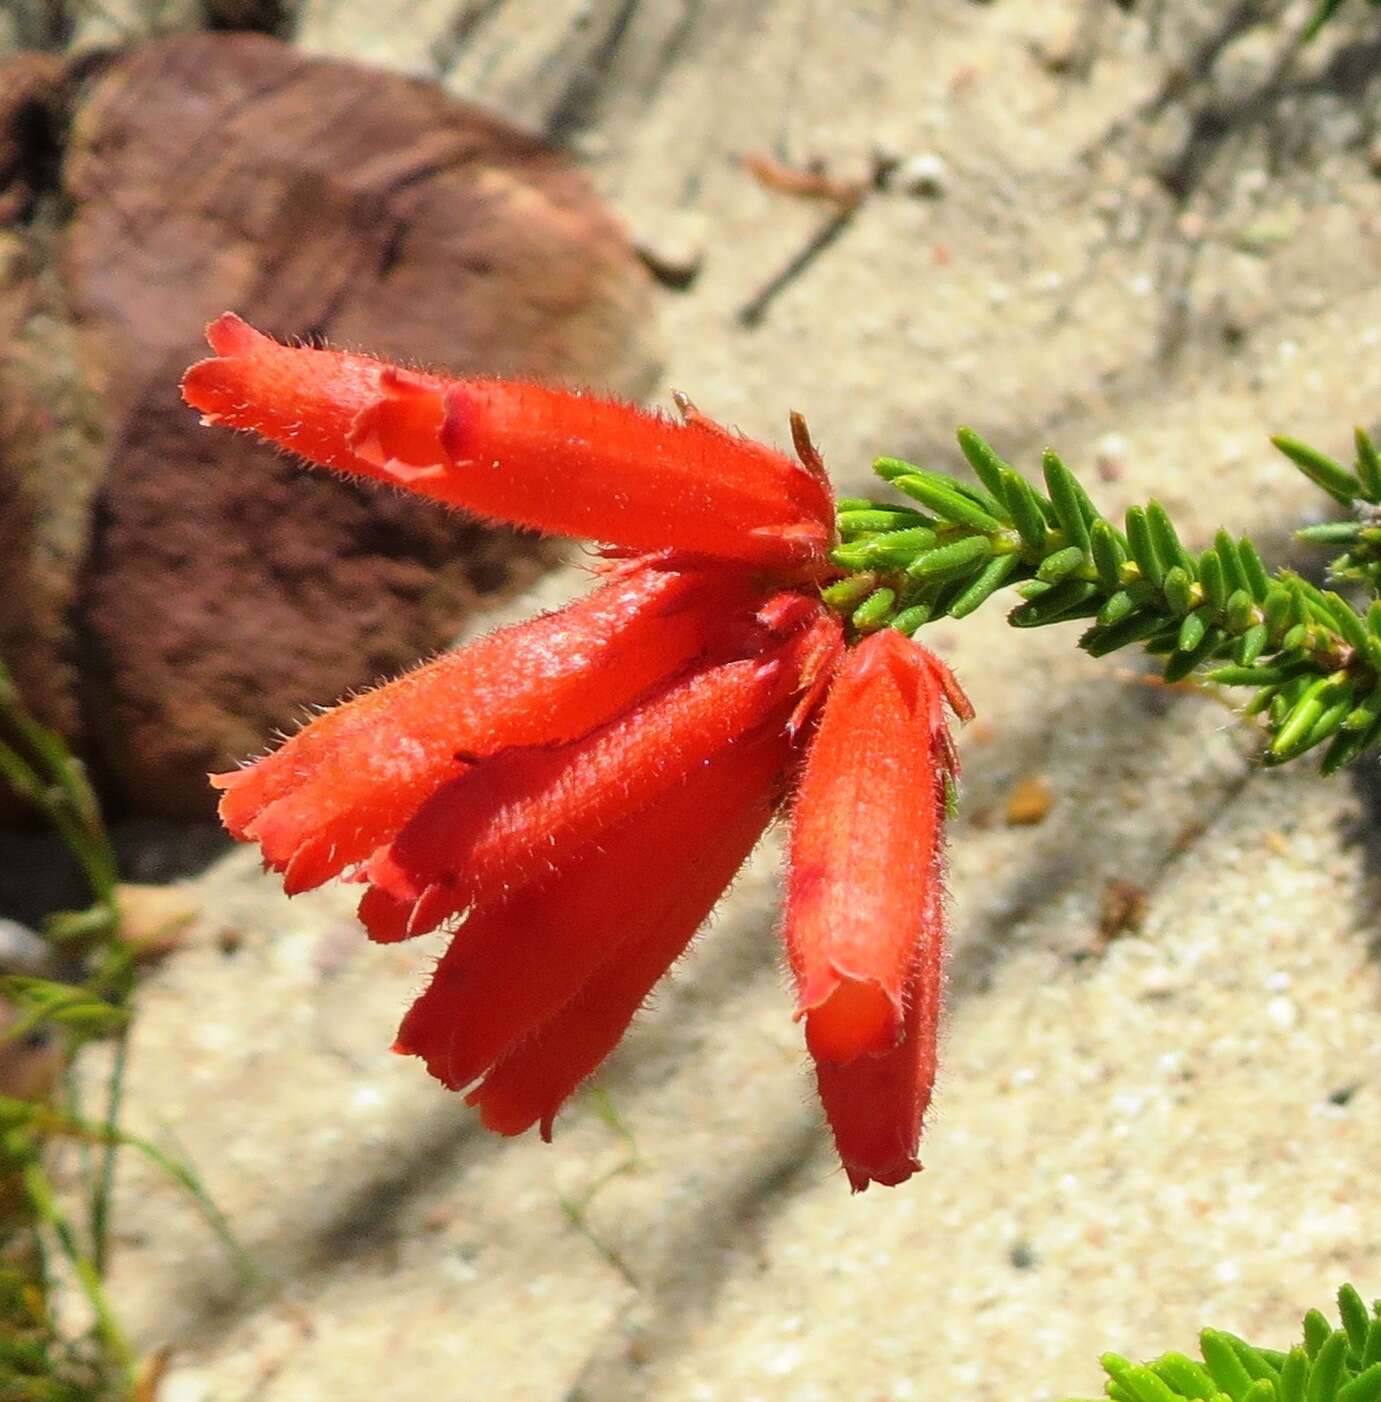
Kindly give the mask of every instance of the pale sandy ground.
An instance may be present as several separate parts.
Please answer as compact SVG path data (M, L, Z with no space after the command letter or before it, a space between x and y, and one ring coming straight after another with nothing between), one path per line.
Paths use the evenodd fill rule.
M1097 1353L1186 1347L1205 1321L1278 1343L1345 1278L1381 1294L1381 1024L1374 810L1357 782L1251 768L1251 736L1211 699L1156 693L1075 651L1075 628L1013 634L997 606L931 636L963 677L983 720L963 743L966 800L951 843L953 949L943 1070L918 1180L850 1199L813 1105L775 949L776 847L759 855L724 913L601 1078L639 1157L594 1196L583 1236L562 1211L629 1154L589 1101L565 1115L553 1146L495 1140L388 1043L426 952L367 947L338 892L287 903L241 851L198 880L205 926L143 992L129 1102L131 1126L188 1154L279 1292L265 1303L243 1295L197 1216L133 1162L126 1165L117 1294L140 1339L175 1348L166 1402L385 1402L408 1398L628 1402L1008 1402L1098 1390ZM788 408L805 409L841 484L857 488L874 451L955 467L952 427L969 420L1028 465L1049 442L1087 470L1109 508L1159 493L1200 544L1221 521L1255 533L1279 556L1286 528L1323 508L1264 441L1283 428L1338 453L1381 401L1381 185L1373 171L1381 37L1367 7L1276 73L1306 5L1142 3L1131 17L1104 1L496 0L488 4L307 0L298 33L305 47L430 73L534 126L556 125L642 239L669 256L704 255L693 289L663 296L664 381L750 433L781 439ZM732 160L752 149L863 176L877 150L943 158L942 195L878 194L750 329L737 314L822 226L827 210L756 186ZM1144 929L1091 958L1101 896L1113 876L1148 889ZM1056 800L1043 826L1009 830L1001 806L1015 781L1045 774ZM1187 171L1178 200L1154 174Z

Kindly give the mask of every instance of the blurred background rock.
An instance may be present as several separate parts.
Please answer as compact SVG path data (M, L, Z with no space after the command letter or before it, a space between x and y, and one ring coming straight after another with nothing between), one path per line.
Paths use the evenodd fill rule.
M226 307L281 335L312 337L454 371L528 375L634 393L651 383L649 279L618 224L573 164L545 144L425 83L302 54L263 34L192 33L100 50L88 15L71 32L80 57L23 52L0 71L0 559L0 646L36 711L78 745L117 811L183 817L212 811L204 774L254 750L305 707L338 697L445 645L474 607L522 586L554 553L534 540L451 518L395 495L307 474L253 444L203 432L177 396L176 379L202 346L200 326ZM251 6L218 8L218 22L265 13Z

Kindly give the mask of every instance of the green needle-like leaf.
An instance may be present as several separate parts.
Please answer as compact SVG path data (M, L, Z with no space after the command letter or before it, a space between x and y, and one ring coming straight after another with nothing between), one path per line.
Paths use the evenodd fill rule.
M1303 746L1303 750L1311 749L1336 733L1352 710L1353 700L1349 689L1336 700L1325 705L1318 719L1310 730Z
M1274 1379L1279 1372L1282 1361L1273 1364L1264 1351L1257 1349L1236 1335L1219 1331L1222 1337L1226 1339L1233 1348L1247 1373L1253 1379Z
M1097 626L1087 631L1080 640L1080 647L1095 658L1107 655L1133 643L1147 641L1165 628L1165 620L1161 615L1148 609L1130 614L1107 626Z
M1237 662L1248 667L1260 657L1269 640L1269 633L1265 623L1252 625L1241 637L1235 654Z
M1201 643L1208 629L1209 615L1207 611L1202 609L1186 615L1181 624L1177 646L1180 651L1188 653L1195 651Z
M1329 684L1329 678L1319 678L1308 687L1302 697L1286 712L1279 725L1278 732L1270 747L1270 755L1277 760L1292 758L1304 751L1312 731L1324 711L1325 703L1324 697Z
M1303 1320L1304 1343L1305 1350L1311 1361L1316 1358L1322 1348L1332 1336L1334 1331L1326 1317L1317 1308L1308 1312Z
M1043 457L1043 472L1051 503L1061 529L1069 543L1085 553L1089 548L1089 534L1080 491L1071 473L1057 454L1047 449Z
M1290 590L1283 585L1273 582L1266 593L1262 605L1265 624L1271 637L1278 637L1290 626L1290 622L1295 612L1295 599Z
M1344 728L1352 732L1361 733L1369 730L1381 713L1381 690L1374 689L1361 699L1357 705L1349 714L1344 723Z
M1217 1386L1229 1395L1235 1402L1239 1402L1253 1382L1234 1349L1228 1336L1211 1329L1205 1329L1200 1336L1201 1351L1207 1369Z
M1287 457L1315 484L1344 504L1348 504L1362 492L1361 483L1344 467L1328 456L1299 441L1284 435L1275 435L1270 439L1274 446Z
M919 604L904 609L897 613L890 625L909 636L931 619L933 607L927 604Z
M973 612L1006 582L1019 563L1017 555L1009 554L994 557L982 569L975 578L953 602L949 608L949 617L961 618Z
M1218 555L1229 592L1250 589L1249 581L1236 544L1225 529L1221 529L1216 533L1214 548Z
M1337 1392L1336 1402L1379 1402L1381 1398L1381 1363L1374 1363L1355 1376L1352 1380L1343 1384Z
M1207 1370L1184 1355L1172 1352L1164 1355L1149 1366L1173 1388L1177 1397L1208 1402L1217 1395L1219 1390Z
M955 484L940 481L928 475L910 474L894 478L893 485L899 490L921 502L940 518L984 533L995 534L1002 529L1002 522L968 496L961 493Z
M935 548L938 538L937 533L932 529L925 527L912 527L873 537L863 545L863 551L867 567L884 571L905 567L920 554Z
M1024 545L1029 549L1039 551L1043 549L1048 530L1046 516L1039 496L1026 480L1008 468L1003 474L1004 499Z
M1301 660L1270 667L1225 666L1207 674L1207 679L1225 685L1276 685L1303 674L1309 665Z
M1347 601L1335 592L1329 591L1324 596L1328 606L1332 621L1349 644L1363 652L1367 650L1369 641L1367 631L1363 621Z
M1003 479L1004 471L1012 471L987 442L971 428L961 427L957 433L957 440L966 459L989 493L999 501L1004 501L1006 497Z
M1381 1363L1381 1317L1373 1316L1369 1321L1367 1337L1363 1351L1361 1362L1364 1369L1374 1364Z
M1010 615L1009 622L1018 627L1035 627L1074 617L1087 616L1085 612L1089 603L1098 597L1099 591L1097 584L1079 580L1067 579L1038 598L1021 606Z
M1302 42L1313 40L1317 35L1341 8L1346 0L1319 0L1318 6L1301 35Z
M884 587L876 590L853 612L851 620L855 629L864 633L878 630L885 625L893 613L896 597L895 592L891 588Z
M1145 509L1135 506L1128 510L1126 517L1126 534L1131 555L1139 567L1142 577L1158 585L1162 582L1166 566L1159 557L1150 529Z
M1108 598L1096 616L1099 626L1109 626L1119 622L1136 611L1138 606L1131 593L1125 590L1119 590Z
M1149 1367L1133 1366L1118 1376L1117 1381L1136 1402L1181 1402L1182 1394L1177 1393Z
M1360 1359L1366 1347L1371 1323L1371 1315L1357 1290L1351 1284L1345 1284L1337 1292L1337 1301L1341 1323L1347 1334L1350 1348Z
M868 539L840 544L831 551L831 562L841 569L852 573L862 571L866 568L868 557Z
M1305 527L1295 531L1295 538L1306 543L1328 545L1350 545L1357 541L1363 529L1362 523L1354 521L1326 522Z
M1292 1348L1281 1371L1277 1389L1280 1402L1305 1402L1305 1390L1310 1364L1309 1355L1303 1347L1297 1346Z
M1165 562L1167 568L1176 564L1180 565L1192 578L1195 574L1196 563L1183 546L1173 525L1163 506L1154 500L1147 504L1146 519L1158 558Z
M850 611L872 592L877 583L876 576L870 573L851 575L830 585L821 591L821 598L827 606L841 612Z
M1226 624L1230 632L1240 635L1252 626L1255 615L1255 607L1249 594L1245 588L1239 588L1229 596L1223 608Z
M1353 431L1356 454L1356 472L1362 486L1365 499L1374 503L1381 502L1381 457L1373 441L1363 428L1358 427Z
M1116 590L1121 584L1121 571L1127 557L1120 537L1108 521L1101 518L1090 524L1090 551L1102 585L1106 590Z
M1218 611L1226 607L1229 591L1227 578L1219 555L1215 549L1202 553L1199 564L1199 577L1208 601Z
M991 542L982 536L968 536L917 556L905 571L913 580L949 578L967 574L978 562L988 559L992 552Z
M1249 589L1259 604L1266 598L1270 583L1268 574L1251 540L1244 538L1238 542L1237 554Z
M1313 1358L1305 1391L1305 1402L1335 1402L1336 1395L1348 1349L1348 1337L1343 1331L1331 1331L1329 1339L1323 1343Z
M867 509L837 512L836 521L841 534L846 540L863 535L898 530L929 524L928 519L920 514L902 509L883 509L871 506Z
M1206 630L1203 637L1194 648L1186 650L1177 648L1176 654L1166 664L1163 675L1168 682L1177 682L1185 678L1219 652L1227 637L1220 628L1210 626Z
M1043 560L1036 573L1036 578L1041 581L1054 584L1065 578L1083 565L1086 558L1085 553L1079 546L1072 546L1056 551Z
M1340 729L1334 736L1320 761L1320 772L1326 777L1357 757L1363 747L1362 737L1356 733L1345 729Z
M1170 567L1161 583L1166 603L1173 613L1179 615L1186 613L1195 606L1193 587L1194 581L1190 573L1180 565Z

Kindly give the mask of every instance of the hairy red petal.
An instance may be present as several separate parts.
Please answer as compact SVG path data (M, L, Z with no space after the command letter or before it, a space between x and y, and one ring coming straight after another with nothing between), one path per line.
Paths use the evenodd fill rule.
M923 946L915 969L900 1040L883 1054L859 1056L846 1064L826 1062L817 1063L817 1086L844 1168L854 1191L863 1191L872 1182L895 1187L920 1169L917 1153L923 1119L930 1100L935 1075L940 986L940 944L937 939ZM935 887L934 909L926 922L937 929L940 923L939 892Z
M680 845L682 864L676 880L648 890L649 907L612 958L563 1009L501 1059L466 1100L479 1108L486 1127L504 1134L518 1134L540 1121L543 1137L550 1138L552 1123L561 1105L612 1051L653 987L684 950L760 836L772 815L775 793L763 785L763 771L781 771L789 753L784 730L728 751L715 763L731 770L739 796L736 810L720 809L711 815L715 820L685 830Z
M250 430L321 465L390 482L470 512L535 528L645 550L675 548L785 569L810 568L822 562L833 532L833 508L827 486L814 472L774 450L696 418L682 425L619 403L523 382L454 379L406 371L358 354L279 345L228 313L208 327L208 339L218 355L193 366L183 379L183 397L210 421Z
M890 1051L901 1036L907 987L918 951L941 940L935 888L949 750L943 715L944 688L931 655L899 633L888 629L863 641L839 667L807 759L793 817L785 937L798 992L798 1014L806 1017L808 1047L818 1061L845 1062Z
M556 744L578 738L619 713L651 687L686 668L704 648L726 612L749 603L753 586L749 573L735 569L674 570L651 563L633 569L565 608L490 635L324 714L272 754L247 768L212 778L223 791L220 816L234 836L259 842L267 865L284 872L289 894L318 885L390 840L431 793L481 759L508 747Z
M821 637L837 635L838 624L815 605L815 620L784 639L759 630L749 637L736 625L727 630L732 660L705 663L577 743L543 750L511 750L482 763L436 792L389 846L374 854L362 876L384 894L361 903L360 915L376 938L397 938L398 902L412 904L406 932L420 935L467 907L501 900L525 885L542 884L625 818L648 807L727 746L761 728L791 727L778 709L806 684L822 653Z
M770 719L778 703L791 694L795 680L779 649L776 657L737 660L706 668L675 684L578 742L549 750L506 752L445 785L427 801L389 847L374 856L365 868L368 880L395 900L415 902L408 932L419 935L470 905L502 898L509 890L545 879L622 820L648 807L720 751Z
M780 790L791 747L784 727L763 738L733 746L693 772L683 784L584 851L579 861L550 883L523 891L507 903L481 908L459 928L427 989L404 1018L395 1049L424 1057L432 1074L455 1090L468 1085L521 1038L557 1014L588 982L601 982L647 940L661 940L670 915L680 912L678 929L719 892L704 884L718 879L723 867L705 856L739 850L722 845L720 831L737 832L769 810Z

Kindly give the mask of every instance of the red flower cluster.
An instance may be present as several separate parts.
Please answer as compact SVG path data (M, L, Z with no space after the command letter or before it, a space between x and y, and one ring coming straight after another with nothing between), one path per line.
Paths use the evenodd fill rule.
M343 874L366 885L359 914L373 939L392 942L459 921L428 988L405 1017L396 1043L478 1107L487 1126L511 1135L538 1123L545 1138L562 1103L611 1051L655 984L688 944L779 809L794 808L785 938L823 1103L853 1188L909 1178L934 1075L942 934L940 861L946 778L957 769L942 704L967 717L969 705L943 663L895 630L872 635L853 648L819 595L833 535L833 500L819 459L797 422L798 461L720 428L683 403L684 424L585 396L527 384L445 378L398 369L361 355L281 346L228 314L207 329L216 356L189 369L182 392L208 421L248 430L330 468L387 481L479 515L611 543L597 589L564 609L493 634L324 714L266 758L215 779L227 829L257 844L292 894Z

